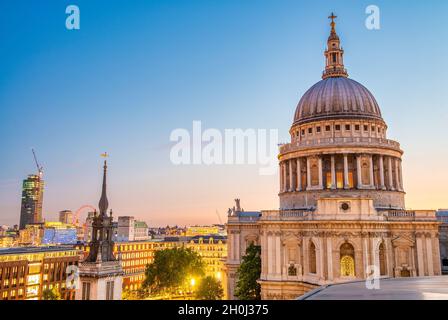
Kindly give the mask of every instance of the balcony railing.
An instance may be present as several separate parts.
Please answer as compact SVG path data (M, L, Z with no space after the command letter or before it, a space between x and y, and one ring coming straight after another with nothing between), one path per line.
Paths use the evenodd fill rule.
M332 214L321 214L317 213L312 210L300 209L293 209L289 210L270 210L262 211L261 221L298 221L321 220L344 218L344 215ZM377 219L382 220L384 219L388 221L437 221L435 211L425 210L387 210L385 211L378 211ZM366 218L371 219L371 216L367 215ZM353 220L353 217L349 218Z
M420 220L432 220L436 221L436 213L435 211L427 210L389 210L382 213L386 217L386 219L390 221L397 220L409 220L413 221Z
M319 138L315 139L305 140L298 142L280 145L280 153L284 153L303 149L311 147L320 147L340 145L349 146L382 146L400 150L400 145L398 142L391 140L382 138L368 137L330 137L326 138Z
M261 220L283 220L281 221L290 220L306 220L311 219L313 211L309 210L299 209L291 209L289 210L270 210L262 211L262 215Z

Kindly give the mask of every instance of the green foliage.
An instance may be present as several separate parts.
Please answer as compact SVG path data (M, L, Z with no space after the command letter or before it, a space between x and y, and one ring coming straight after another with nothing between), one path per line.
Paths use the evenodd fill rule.
M224 294L224 291L219 280L211 276L206 276L201 280L197 289L195 293L196 299L201 300L221 300Z
M59 291L56 287L51 288L53 289L45 289L42 293L42 299L45 300L60 300L62 299Z
M235 294L236 297L241 300L261 300L260 291L261 291L259 283L256 282L260 278L261 270L261 247L251 244L247 247L245 256L242 259L242 261L237 271L237 279Z
M152 294L163 294L167 293L171 294L187 290L191 287L190 281L193 277L197 279L201 277L205 274L205 265L200 256L190 248L175 248L171 249L166 249L155 252L153 263L147 266L145 273L145 279L143 283L143 289L148 291Z

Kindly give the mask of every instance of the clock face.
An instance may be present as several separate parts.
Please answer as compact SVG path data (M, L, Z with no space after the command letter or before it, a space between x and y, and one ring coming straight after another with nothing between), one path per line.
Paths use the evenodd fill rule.
M345 202L341 204L341 208L342 210L347 211L350 207L348 203Z

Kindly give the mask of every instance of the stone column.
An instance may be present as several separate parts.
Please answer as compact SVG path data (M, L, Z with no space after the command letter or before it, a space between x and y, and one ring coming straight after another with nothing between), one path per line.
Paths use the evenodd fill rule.
M369 167L370 165L369 176L370 186L373 187L375 187L374 180L374 176L373 159L373 155L369 155Z
M299 191L303 190L302 189L301 172L301 163L300 158L297 158L296 163L297 182L296 190Z
M401 184L399 174L399 165L398 158L395 158L394 161L395 167L395 171L396 189L400 191L401 191Z
M384 172L384 168L383 157L381 154L379 157L379 163L380 171L379 169L380 177L380 185L379 187L383 190L387 189L385 187Z
M239 261L240 261L241 257L240 246L241 248L240 235L240 230L236 231L235 236L236 248L235 246L236 256L236 260Z
M357 165L357 187L358 189L362 189L362 183L361 166L361 155L357 155L356 157Z
M430 235L426 237L426 248L427 258L426 256L428 271L428 276L434 276L434 271L433 254L432 241ZM436 248L436 250L439 250L439 248Z
M368 241L368 237L367 236L363 236L362 239L362 258L363 256L362 276L365 277L366 275L366 269L369 264L370 266L369 259Z
M318 159L318 171L319 185L319 189L323 189L323 174L322 170L323 170L322 160L322 156L319 156Z
M280 182L279 190L280 194L283 190L283 168L282 163L279 163L279 184Z
M289 191L292 192L295 190L294 182L293 165L293 159L290 159L289 162Z
M276 275L279 276L281 275L281 247L280 234L275 234L275 259L276 263L275 270Z
M395 190L393 180L392 162L392 157L388 157L388 176L389 180L390 190Z
M423 244L423 240L421 235L417 234L416 240L417 252L417 258L418 276L425 276L424 263Z
M333 154L331 157L331 189L336 189L336 180L335 163L335 157Z
M286 166L286 162L284 162L282 163L283 167L283 185L282 192L286 192L287 190L287 177Z
M307 164L307 189L310 189L311 187L311 177L310 162L310 158L308 157L306 158Z
M348 155L346 154L343 155L344 161L344 189L348 189L349 187L348 166Z
M402 172L402 163L401 159L398 159L399 163L399 170L400 186L402 192L404 189L403 183Z
M267 275L269 279L274 272L274 261L275 263L274 256L274 251L273 236L269 233L267 233L267 254L268 266Z
M328 280L331 281L332 281L334 276L333 273L333 260L332 251L333 253L332 246L332 240L331 236L329 236L326 238L327 242L327 258L328 276Z

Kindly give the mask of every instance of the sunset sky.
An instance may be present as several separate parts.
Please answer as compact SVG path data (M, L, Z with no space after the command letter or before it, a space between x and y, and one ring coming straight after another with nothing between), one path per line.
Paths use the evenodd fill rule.
M345 65L351 77L366 86L375 95L388 127L388 138L399 141L403 150L403 176L407 207L414 209L435 209L448 207L448 62L447 1L370 1L349 1L245 0L140 0L120 1L86 0L61 1L1 0L0 6L0 224L19 224L21 181L36 170L31 151L33 146L45 171L44 218L56 221L58 211L68 209L75 210L86 204L97 206L101 187L101 152L109 152L108 198L115 215L132 215L154 226L204 224L225 222L227 208L234 205L233 199L239 197L244 210L278 209L278 175L260 176L258 165L173 165L170 160L170 133L177 128L192 130L193 121L200 120L204 129L278 129L281 143L289 140L289 130L297 103L304 92L319 80L324 66L324 52L329 31L328 15L333 11L338 15L336 28L345 51ZM65 27L65 8L70 4L78 5L81 12L81 29L69 31ZM372 3L380 8L381 30L367 30L365 8Z

